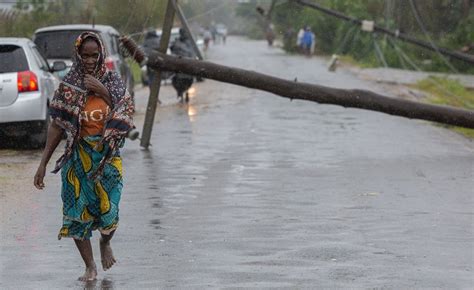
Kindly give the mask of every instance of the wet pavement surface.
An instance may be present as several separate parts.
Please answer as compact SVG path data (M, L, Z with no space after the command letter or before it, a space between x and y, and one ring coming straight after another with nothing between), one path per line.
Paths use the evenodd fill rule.
M415 71L409 71L400 69L390 68L366 68L362 69L358 68L354 68L354 70L358 75L364 79L377 81L378 82L385 83L413 85L420 81L429 77L446 78L458 81L461 85L465 87L470 89L474 89L474 75L462 74L450 74L429 72Z
M450 131L423 121L415 121L373 112L302 101L291 101L266 93L207 80L196 85L189 105L178 104L171 86L163 87L161 97L163 104L158 108L150 150L142 150L138 143L129 141L123 150L125 185L121 203L121 222L112 244L118 263L108 272L99 271L97 282L84 285L76 280L83 270L82 262L72 241L65 239L58 241L57 236L61 221L60 177L49 174L46 179L46 189L40 193L32 187L32 178L41 155L40 151L0 150L0 204L1 214L0 289L107 289L218 288L223 289L256 288L384 288L391 289L414 288L465 289L474 288L473 231L474 143ZM384 93L383 87L357 78L345 69L329 74L324 60L286 55L280 50L267 48L264 42L230 37L226 46L212 46L207 58L219 63L257 71L285 78L343 88L362 88ZM145 87L137 92L137 127L141 130L148 91ZM97 232L93 240L96 262L100 263Z

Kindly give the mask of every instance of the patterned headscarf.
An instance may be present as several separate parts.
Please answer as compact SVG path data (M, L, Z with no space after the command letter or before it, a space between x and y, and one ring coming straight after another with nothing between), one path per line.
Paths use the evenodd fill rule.
M53 173L57 173L72 155L74 147L78 142L80 138L80 127L82 119L81 112L85 105L87 98L90 94L87 90L84 84L85 70L83 61L80 55L80 48L86 40L92 39L99 45L99 56L96 67L92 75L102 83L108 90L112 100L112 106L111 111L107 116L105 122L105 127L100 141L97 146L107 143L109 150L104 156L97 170L89 176L93 179L100 178L101 173L104 166L117 151L127 133L133 127L134 100L127 90L121 78L116 72L107 70L105 63L106 54L105 49L99 36L93 32L84 32L75 40L75 48L74 63L71 69L60 84L54 95L49 108L51 117L60 127L64 129L67 135L67 139L65 152L57 161Z
M103 77L106 72L105 60L106 56L105 48L100 38L96 33L92 32L85 32L78 36L75 42L74 46L75 50L74 57L74 62L73 66L71 70L76 70L80 74L82 74L82 79L85 73L84 63L80 54L80 49L87 39L87 41L93 40L98 44L99 48L99 56L96 67L92 75L94 77L99 80Z

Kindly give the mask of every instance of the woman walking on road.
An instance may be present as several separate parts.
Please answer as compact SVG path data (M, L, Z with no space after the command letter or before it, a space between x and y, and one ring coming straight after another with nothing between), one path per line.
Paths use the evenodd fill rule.
M61 195L63 203L63 223L57 238L68 237L73 238L86 267L85 274L78 279L84 281L96 279L97 273L90 241L92 230L98 229L101 235L100 244L101 258L103 269L107 271L116 261L109 243L118 225L119 204L122 188L122 164L119 149L124 143L124 138L133 125L134 102L117 72L108 71L105 66L105 49L98 35L91 32L84 32L75 41L75 60L73 66L56 91L50 105L50 114L52 121L49 127L47 142L40 164L34 177L35 188L43 189L46 167L51 157L61 140L64 132L67 136L65 151L57 162L53 173L61 172L62 186Z

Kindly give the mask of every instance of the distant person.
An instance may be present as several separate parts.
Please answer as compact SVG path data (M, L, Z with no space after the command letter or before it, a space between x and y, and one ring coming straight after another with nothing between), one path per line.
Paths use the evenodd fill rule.
M157 33L157 31L153 28L151 27L146 31L143 45L145 52L149 52L154 50L157 51L159 50L160 44L160 38Z
M179 30L179 37L178 37L174 40L170 46L170 49L173 55L181 56L194 59L196 58L196 53L192 44L192 40L190 36L188 34L185 29L181 28Z
M228 34L227 28L223 27L225 28L223 28L219 31L219 35L221 36L224 46L226 44L227 32Z
M296 46L299 48L301 53L303 53L302 48L301 50L302 46L302 41L305 31L307 27L306 25L298 31L296 42Z
M134 99L128 92L124 83L118 74L107 69L105 64L106 52L99 36L92 32L82 32L74 43L75 53L74 64L55 92L49 107L51 122L48 131L46 146L42 154L42 158L34 177L34 186L41 190L45 187L44 180L47 164L61 141L65 132L67 136L64 153L57 161L53 174L61 170L62 225L57 238L72 238L85 264L85 274L78 279L85 282L97 279L97 270L90 240L93 230L100 231L100 251L103 270L108 270L116 261L111 248L110 242L119 225L119 203L123 186L122 165L119 148L123 146L124 138L133 127Z
M173 55L195 59L196 58L196 54L193 47L191 43L191 39L185 30L182 27L179 31L179 37L174 41L170 47L170 49ZM189 90L193 83L193 76L191 75L180 73L176 73L172 78L172 84L176 91L178 99L180 99L180 102L189 102L189 95L187 91Z
M218 33L217 30L215 23L213 23L212 25L211 23L210 30L212 37L213 42L216 43L216 38Z
M266 35L266 39L269 47L271 47L273 46L274 38L275 40L274 26L273 24L269 24L267 28Z
M210 42L212 38L212 35L208 27L206 27L203 33L204 45L204 51L207 51L209 47Z
M313 43L314 39L314 35L311 30L310 27L307 26L304 31L300 46L302 51L305 55L310 56L311 54L311 50Z
M183 28L179 28L179 37L174 40L170 47L171 48L174 46L183 47L179 49L187 50L186 51L176 55L179 55L189 57L194 59L198 56L197 55L194 49L193 40L189 35L187 31ZM173 53L173 49L171 49L172 51Z

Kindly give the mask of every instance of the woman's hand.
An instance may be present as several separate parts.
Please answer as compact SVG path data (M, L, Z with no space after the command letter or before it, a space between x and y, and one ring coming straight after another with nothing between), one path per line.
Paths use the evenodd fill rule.
M63 129L55 122L57 121L52 121L49 126L47 134L47 139L45 148L43 152L40 164L34 177L34 185L36 188L41 190L45 187L44 182L44 178L46 170L46 167L53 153L57 147L61 140L63 132Z
M93 92L98 96L104 99L105 102L110 106L112 106L112 104L109 92L101 82L92 76L88 74L86 74L84 79L84 83L86 87L88 90Z
M34 177L34 186L38 189L42 190L44 187L44 179L46 168L47 167L42 164L40 164Z

